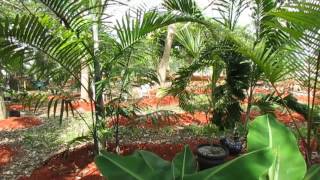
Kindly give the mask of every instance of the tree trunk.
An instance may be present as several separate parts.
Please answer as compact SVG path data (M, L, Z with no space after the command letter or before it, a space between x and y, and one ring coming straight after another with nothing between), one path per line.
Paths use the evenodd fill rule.
M86 66L82 68L81 73L81 84L84 86L81 86L80 93L81 100L82 99L88 101L90 101L90 96L88 90L90 89L89 78L89 66L86 65Z
M173 42L174 36L176 29L175 25L173 24L169 26L168 25L167 36L166 40L163 54L162 58L161 58L158 66L158 70L161 86L163 86L166 80L166 72L169 66L169 64L170 54Z
M1 93L0 95L0 120L2 120L6 118L7 117L7 113L5 104L4 99Z
M92 28L93 40L93 48L94 52L93 63L93 70L94 78L92 82L92 93L96 102L95 105L95 118L93 130L94 148L94 154L98 154L100 149L99 147L98 130L98 126L100 126L102 119L103 121L104 113L104 107L102 92L98 91L97 90L98 87L97 82L101 81L101 67L99 61L99 24L98 24L96 15L93 12L92 16L93 24ZM92 5L95 6L97 4L95 0L92 0Z

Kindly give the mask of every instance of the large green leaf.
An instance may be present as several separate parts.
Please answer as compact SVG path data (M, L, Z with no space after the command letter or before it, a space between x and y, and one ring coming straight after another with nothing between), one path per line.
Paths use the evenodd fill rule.
M268 169L272 164L273 158L272 152L270 148L266 148L259 150L250 152L240 157L217 167L205 170L193 175L186 176L185 180L196 180L194 179L209 180L213 179L218 180L229 180L237 178L237 179L256 180L263 175L267 173Z
M304 176L304 180L319 180L320 178L320 165L313 165L308 171L305 177Z
M268 114L266 115L257 117L250 125L250 129L247 137L248 139L248 151L251 152L264 148L268 147L273 149L274 162L272 166L269 170L269 178L283 180L281 179L299 180L303 179L306 172L306 164L297 144L297 141L294 135L286 126L279 122L277 120L273 115Z
M164 160L152 153L145 151L137 151L132 155L124 157L111 153L102 150L101 155L96 157L95 161L101 173L106 177L111 180L116 180L120 179L133 180L159 179L172 179L172 174L166 172L170 172L171 168L170 163Z
M185 175L195 173L197 170L197 164L194 157L192 152L189 146L185 146L183 151L181 153L177 154L172 163L172 169L174 177L179 177L179 179L184 179Z

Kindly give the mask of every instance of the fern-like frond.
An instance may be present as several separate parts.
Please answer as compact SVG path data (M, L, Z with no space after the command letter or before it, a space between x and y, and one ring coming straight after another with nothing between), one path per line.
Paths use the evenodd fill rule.
M185 16L186 15L192 16L198 18L202 18L203 16L202 11L199 7L194 0L166 0L163 2L163 6L168 10L170 11L183 12Z
M6 39L5 40L10 43L5 44L1 44L0 52L7 53L15 54L23 50L31 52L35 50L42 53L55 62L62 68L66 70L70 74L76 77L77 72L80 72L81 66L81 59L87 59L89 64L90 57L81 45L79 45L79 40L75 40L72 34L67 38L61 38L52 33L52 31L44 26L42 24L39 18L34 16L27 16L29 15L21 16L17 15L13 22L8 19L0 19L0 38ZM10 51L5 50L9 48L13 50Z
M189 56L190 56L195 59L199 58L204 48L204 37L200 30L200 29L193 31L187 27L185 27L176 33L176 38L179 43L185 48Z

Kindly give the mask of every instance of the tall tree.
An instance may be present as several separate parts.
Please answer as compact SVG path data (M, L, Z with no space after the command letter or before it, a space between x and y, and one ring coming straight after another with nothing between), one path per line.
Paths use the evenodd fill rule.
M173 23L172 25L169 25L167 29L167 35L165 43L165 45L162 57L161 58L158 67L158 71L160 79L160 82L162 86L163 86L166 81L166 74L169 67L170 54L171 52L173 42L175 33L176 31L176 27Z

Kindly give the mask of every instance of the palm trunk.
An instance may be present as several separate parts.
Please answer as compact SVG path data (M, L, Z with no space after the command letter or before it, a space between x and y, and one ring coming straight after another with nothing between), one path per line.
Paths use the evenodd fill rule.
M0 95L0 120L2 120L6 118L7 116L7 112L4 100L4 97L2 96L2 92Z
M256 67L254 64L253 67L251 74L250 80L249 95L248 99L246 112L245 117L245 131L249 130L248 129L248 125L249 123L251 110L252 104L253 95L256 84L256 80L257 81L255 77L256 71Z
M251 109L252 105L252 101L253 97L254 87L251 85L249 88L249 95L248 99L246 112L245 117L245 130L247 131L250 118Z
M90 96L88 90L90 89L89 78L89 66L86 65L82 68L81 73L81 84L84 86L81 86L80 93L80 98L83 100L90 101Z
M166 81L166 72L169 66L169 64L170 54L173 42L174 36L176 29L175 25L173 24L174 25L169 25L168 28L167 36L166 40L163 54L162 58L161 58L159 63L158 70L161 86L163 86Z
M95 13L94 12L92 16L93 22L94 22L92 27L93 39L93 48L94 52L93 63L93 71L94 79L92 82L92 93L96 102L95 105L95 120L93 124L93 129L94 149L94 153L97 154L99 153L99 143L98 132L98 127L101 123L102 120L104 116L103 99L102 93L97 91L98 87L97 82L101 81L101 67L99 61L99 27ZM92 0L92 4L96 6L96 4L95 0Z
M313 128L313 118L316 94L318 77L319 76L320 64L320 50L319 53L317 60L316 67L315 78L314 83L312 88L313 88L312 100L311 105L311 110L310 107L310 102L307 103L309 104L308 120L307 129L307 158L308 156L307 163L309 167L310 167L312 163L311 160L312 155L311 140L311 132ZM309 95L308 99L309 102L310 97L310 90L309 90L308 97ZM310 89L310 87L309 85L309 89Z

